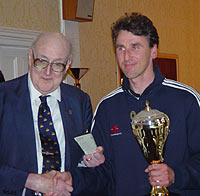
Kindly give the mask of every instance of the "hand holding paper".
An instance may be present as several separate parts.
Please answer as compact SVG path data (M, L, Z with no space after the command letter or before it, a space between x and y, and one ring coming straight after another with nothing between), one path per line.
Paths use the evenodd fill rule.
M87 167L94 167L98 166L103 163L104 163L105 159L103 152L103 148L102 146L98 146L95 153L91 154L85 155L83 157L84 162Z
M103 163L104 163L105 159L105 158L103 154L103 147L101 146L97 146L94 139L92 134L91 133L87 133L89 134L82 135L74 138L75 140L79 145L85 154L83 157L83 161L86 166L89 167L94 167L98 166Z
M95 152L97 147L97 146L94 139L92 134L91 133L87 133L87 134L82 135L74 138L76 142L77 142L85 154L91 154Z

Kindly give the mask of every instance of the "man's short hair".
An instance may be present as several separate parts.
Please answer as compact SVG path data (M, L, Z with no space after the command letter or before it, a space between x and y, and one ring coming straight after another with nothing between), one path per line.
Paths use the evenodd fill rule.
M116 47L116 40L118 35L121 30L125 30L132 33L134 35L141 36L145 36L147 39L149 43L149 47L152 48L155 44L159 45L159 37L157 31L152 22L149 18L145 16L138 13L133 13L129 14L125 13L125 16L124 16L120 18L114 23L113 23L111 28L112 32L112 36L114 47Z

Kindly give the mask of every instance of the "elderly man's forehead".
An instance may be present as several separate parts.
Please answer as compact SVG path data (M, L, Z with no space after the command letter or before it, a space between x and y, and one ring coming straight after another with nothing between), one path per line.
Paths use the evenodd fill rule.
M49 45L50 43L50 45L53 44L51 45L57 44L62 46L63 47L69 48L70 47L70 43L63 34L55 32L50 32L48 33L44 33L39 36L33 43L32 45L32 49L35 49L41 46Z

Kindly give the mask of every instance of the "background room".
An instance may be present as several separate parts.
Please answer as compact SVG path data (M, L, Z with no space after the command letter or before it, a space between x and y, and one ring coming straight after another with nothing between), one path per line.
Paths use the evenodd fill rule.
M66 0L0 0L0 68L4 74L6 80L19 76L28 70L26 51L29 45L32 41L40 32L51 31L60 31L67 35L72 43L74 48L73 53L74 57L72 67L86 67L90 69L85 76L80 80L82 90L88 93L92 99L93 108L95 108L100 99L109 92L119 86L119 72L112 44L110 27L112 23L126 12L139 12L149 17L154 23L157 28L160 38L159 53L171 56L177 58L177 80L193 87L200 92L200 85L199 81L200 67L199 65L200 59L200 1L193 0L189 1L175 0L133 0L93 0L92 20L80 21L76 19L63 19L63 3L67 6L73 6ZM65 81L73 85L74 81L69 75ZM74 0L73 2L78 2L78 0Z

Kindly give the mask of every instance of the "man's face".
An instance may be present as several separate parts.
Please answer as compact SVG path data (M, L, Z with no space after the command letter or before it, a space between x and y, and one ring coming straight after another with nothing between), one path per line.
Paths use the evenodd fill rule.
M156 58L157 54L157 47L155 44L153 48L149 48L149 43L146 37L144 36L138 36L134 35L130 32L123 30L121 30L118 35L116 42L116 55L118 62L119 65L122 71L126 76L128 78L133 80L138 78L142 78L145 74L145 70L146 71L148 67L153 66L152 61L152 59Z
M29 67L31 79L34 86L40 93L44 95L48 94L58 88L63 79L63 77L67 70L69 66L70 62L68 62L64 71L62 72L57 72L53 71L51 65L49 65L44 69L39 69L34 66L34 59L40 58L39 59L45 60L51 63L62 63L66 64L66 60L68 56L69 51L68 47L67 49L60 40L53 39L51 40L45 40L39 41L39 42L34 49L34 50L29 49Z

